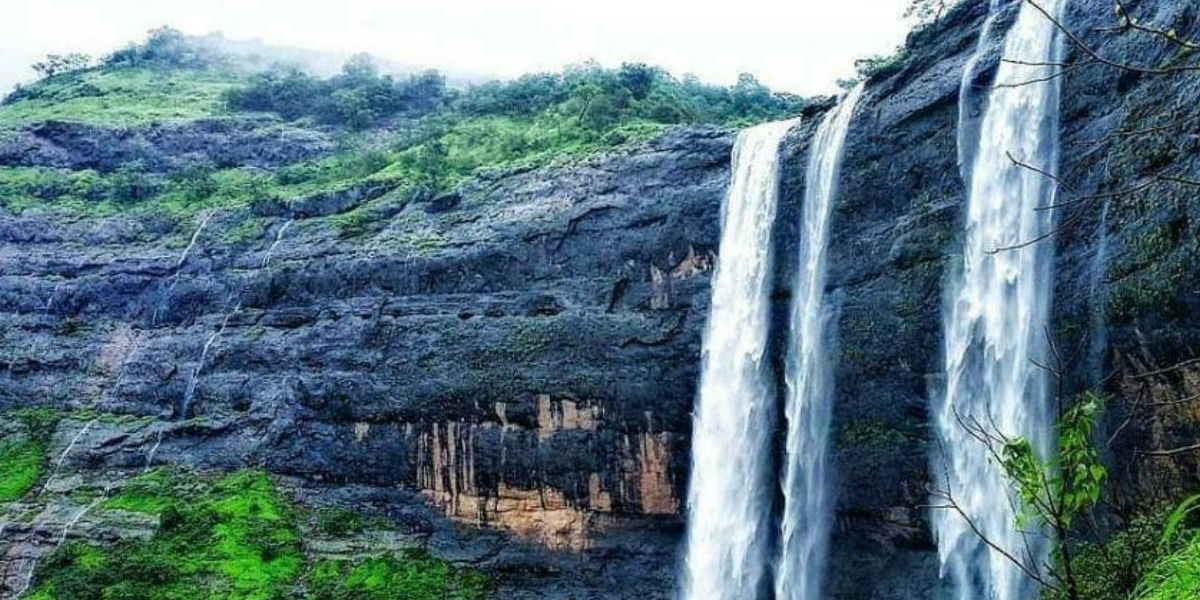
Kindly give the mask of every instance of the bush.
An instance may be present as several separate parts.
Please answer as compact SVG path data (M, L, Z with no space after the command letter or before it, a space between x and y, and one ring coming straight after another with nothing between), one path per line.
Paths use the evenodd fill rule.
M111 201L118 204L131 204L144 201L154 197L160 187L145 173L144 165L138 161L121 165L108 178L107 198Z

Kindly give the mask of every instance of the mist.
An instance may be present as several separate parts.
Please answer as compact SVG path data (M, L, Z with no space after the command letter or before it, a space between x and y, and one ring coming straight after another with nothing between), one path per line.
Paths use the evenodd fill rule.
M556 70L567 64L593 59L608 67L631 61L658 65L678 75L692 73L715 84L733 83L739 73L750 72L775 89L806 95L832 92L837 79L852 75L854 59L890 52L901 42L909 24L900 17L908 0L793 1L745 0L734 9L719 3L613 1L603 6L535 0L373 3L365 0L282 2L278 1L184 0L167 3L138 0L52 0L27 5L0 21L0 92L35 78L28 66L48 53L82 52L100 56L144 36L147 30L167 24L197 37L220 31L228 40L242 40L241 48L275 47L292 62L302 62L319 72L331 71L352 53L367 52L379 57L387 70L435 68L448 72L452 83L515 77L528 72Z

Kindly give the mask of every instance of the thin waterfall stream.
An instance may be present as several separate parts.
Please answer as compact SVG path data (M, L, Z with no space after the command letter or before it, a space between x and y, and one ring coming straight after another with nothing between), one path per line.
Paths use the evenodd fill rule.
M846 132L864 88L860 84L833 109L826 114L812 141L807 172L799 246L799 266L794 287L786 378L786 409L787 433L783 483L784 507L781 528L781 550L776 571L775 600L818 600L821 589L821 580L826 559L832 507L827 461L832 395L826 339L829 310L825 296L826 256L832 207L836 196Z

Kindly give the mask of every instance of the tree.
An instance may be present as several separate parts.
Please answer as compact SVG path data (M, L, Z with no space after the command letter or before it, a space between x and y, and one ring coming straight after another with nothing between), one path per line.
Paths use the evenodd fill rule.
M33 64L31 68L42 78L48 78L63 74L85 70L93 66L94 60L90 55L78 53L70 53L65 55L55 54L50 54L42 61Z
M120 204L132 204L150 199L158 192L158 186L145 174L145 165L138 161L122 164L110 175L107 194L109 201Z
M348 85L360 85L373 82L379 78L379 71L374 59L371 55L364 53L359 53L352 56L343 64L341 76Z
M149 31L145 42L138 44L132 44L113 53L104 59L104 64L108 66L138 66L162 68L204 68L220 60L220 55L214 51L206 48L190 39L180 31L171 27L164 26Z
M910 3L905 12L903 17L913 20L920 27L939 21L944 14L951 8L963 0L910 0Z
M958 422L974 440L983 445L1009 482L1017 502L1016 521L1012 526L1026 537L1048 531L1053 550L1051 564L1044 564L1027 546L1024 550L1002 547L994 540L990 539L957 502L948 481L945 487L933 490L932 495L942 503L932 508L955 511L988 548L1013 564L1028 577L1046 589L1070 600L1084 600L1072 548L1077 542L1075 524L1080 517L1088 514L1099 501L1108 473L1093 438L1094 422L1105 401L1101 395L1088 391L1069 402L1064 402L1065 370L1055 350L1055 364L1042 366L1052 372L1059 383L1059 414L1055 427L1058 444L1050 456L1039 456L1028 439L1009 437L992 424L956 414Z
M642 63L623 63L617 73L617 80L621 86L628 90L634 99L639 101L645 99L651 92L655 84L664 73L660 70Z
M1082 600L1072 552L1071 535L1075 519L1086 514L1099 501L1102 487L1107 477L1107 469L1101 462L1097 448L1092 439L1092 431L1097 413L1103 404L1103 397L1088 391L1074 401L1059 418L1055 428L1059 441L1053 456L1044 459L1037 456L1028 440L1018 438L1005 441L1000 453L1001 464L1006 476L1013 484L1020 500L1017 527L1027 523L1035 523L1051 530L1055 550L1054 559L1047 572L1057 585L1053 586L1071 600Z

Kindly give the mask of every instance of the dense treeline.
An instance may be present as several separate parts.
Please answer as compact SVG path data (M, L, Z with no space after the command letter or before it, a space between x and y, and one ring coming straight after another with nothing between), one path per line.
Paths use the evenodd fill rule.
M473 117L498 116L525 119L546 116L595 133L633 122L665 124L743 124L791 116L803 106L803 100L795 95L773 92L752 75L743 73L733 86L706 85L691 74L678 79L662 69L640 63L627 63L617 68L605 68L593 62L570 66L558 73L535 73L509 81L495 81L462 90L449 89L444 75L434 69L401 77L381 73L369 55L358 54L346 62L340 74L326 78L315 76L293 66L284 65L249 76L246 84L224 94L229 110L276 113L288 120L307 118L321 124L360 130L378 126L399 118L415 118L429 115ZM123 69L239 71L232 58L168 26L152 30L144 42L131 44L97 61L83 54L51 55L33 67L46 80L98 70L110 71ZM38 97L40 86L19 87L3 101L7 104Z
M735 85L728 87L709 85L689 76L679 81L664 70L642 64L625 64L616 69L607 69L593 63L572 66L559 73L530 74L512 81L492 82L459 92L446 88L444 75L431 70L402 79L380 74L367 55L358 55L347 62L341 74L324 80L293 68L283 68L255 75L250 84L227 95L228 106L234 110L273 112L291 120L308 116L323 124L362 129L380 124L389 118L423 116L440 110L465 116L502 116L528 119L550 111L563 120L595 132L633 121L667 124L698 123L730 123L765 120L796 113L803 103L799 97L773 92L749 74L743 74Z
M256 75L248 86L230 92L227 96L228 105L232 110L274 112L290 120L311 117L324 124L348 126L353 129L364 129L377 124L383 119L404 115L418 116L432 112L450 99L444 77L436 71L426 71L401 80L381 74L368 55L358 55L348 61L339 75L326 79L319 78L292 67L277 69Z
M588 128L601 129L629 120L641 120L665 124L698 123L725 123L766 120L796 113L803 105L802 99L791 94L775 93L749 74L742 74L735 85L727 87L704 84L691 75L678 80L662 69L639 63L627 63L616 69L605 69L594 62L567 67L562 73L527 75L512 81L488 83L471 89L462 99L460 106L467 114L499 114L516 117L530 116L549 109L558 108Z

